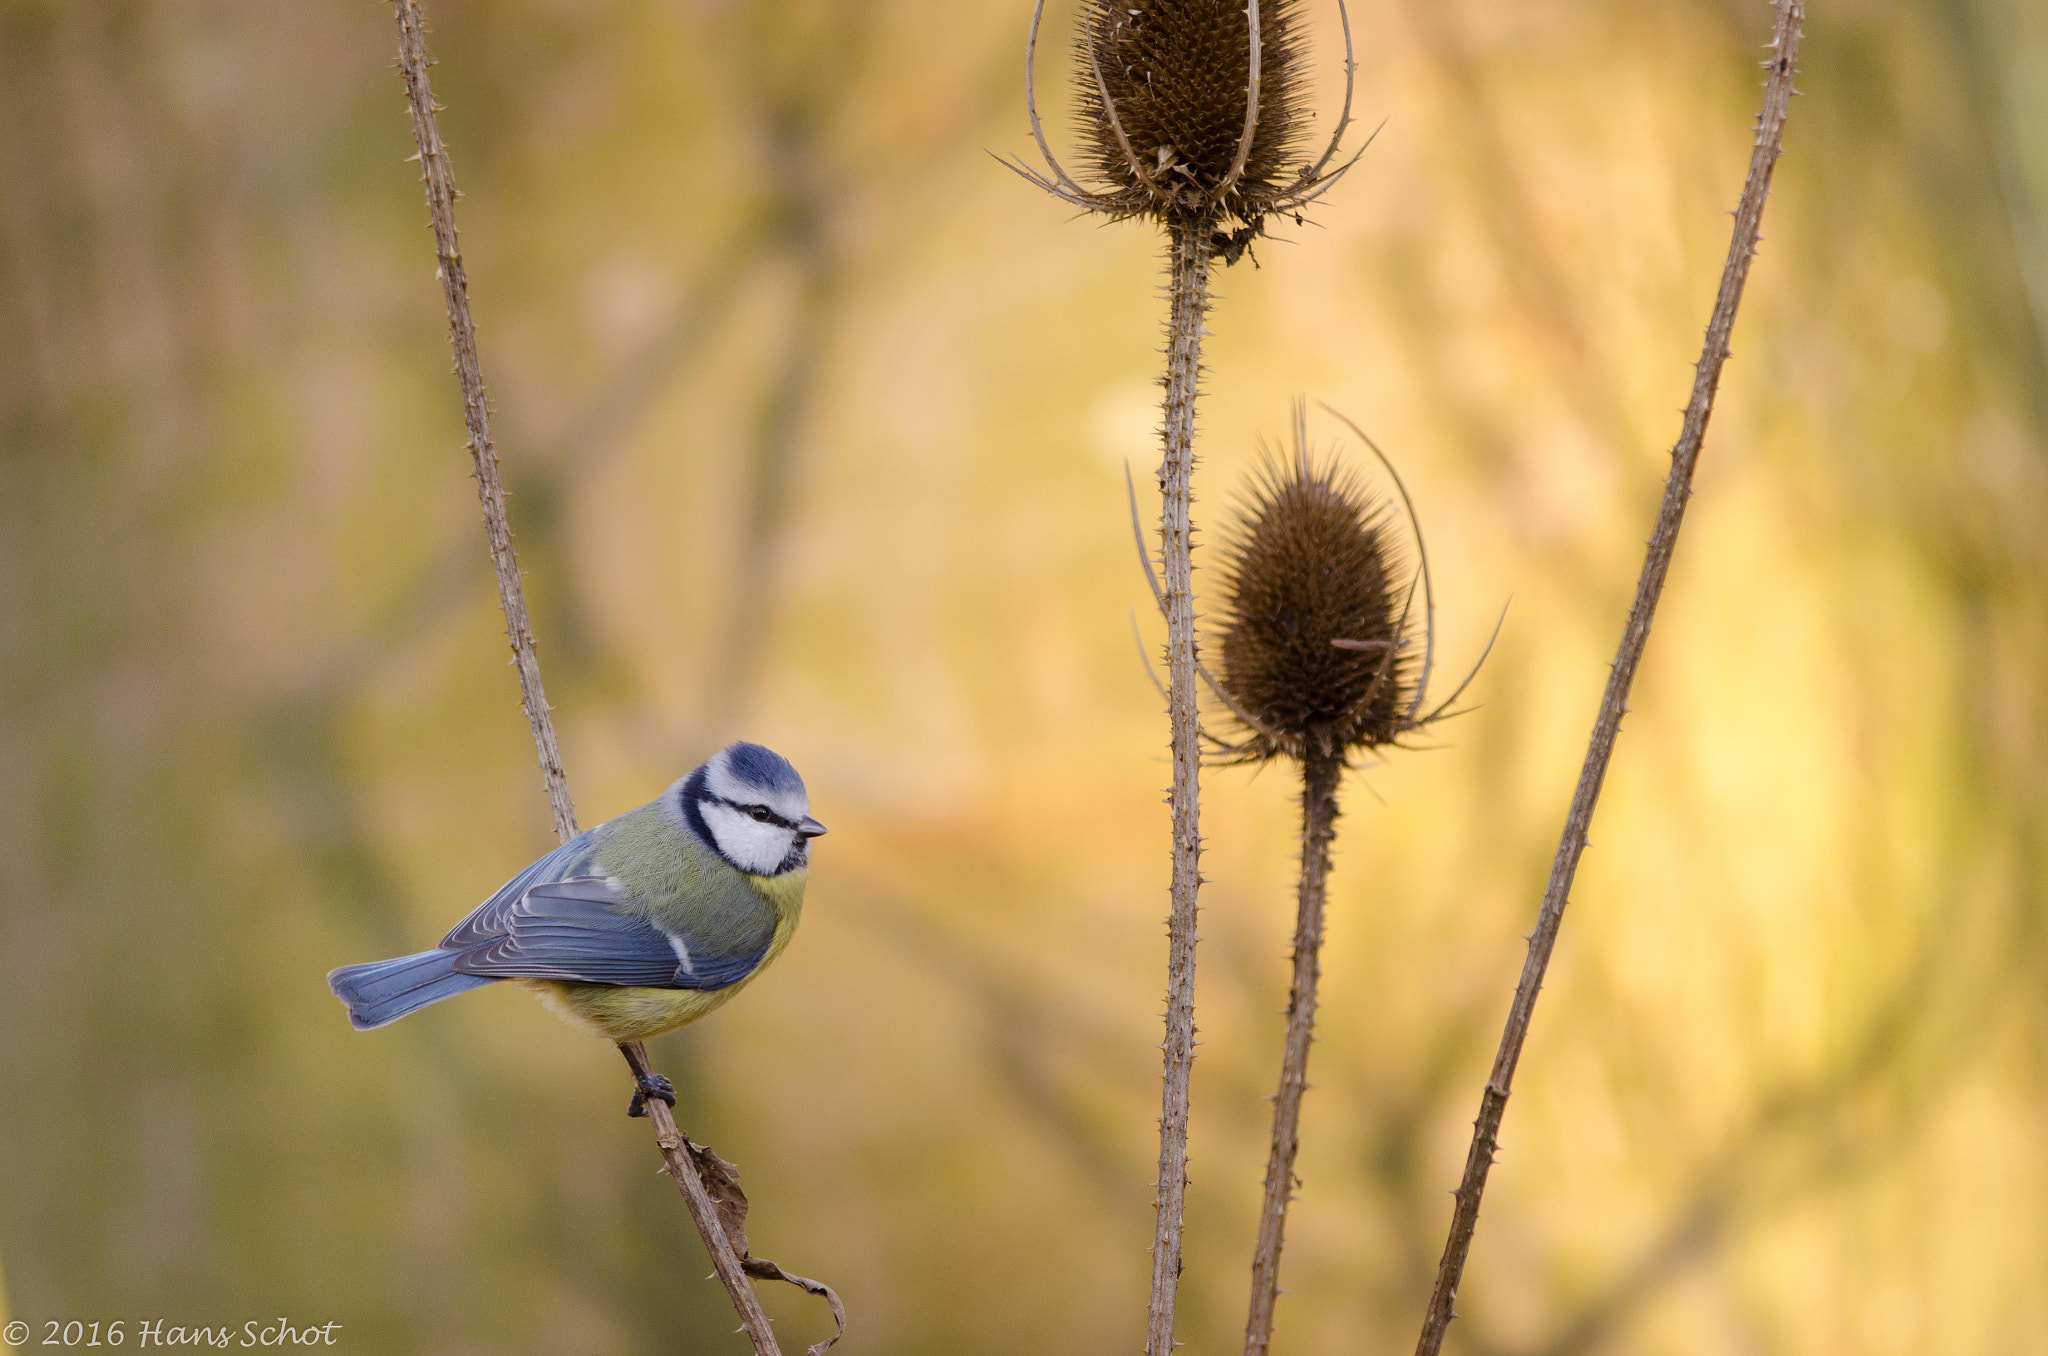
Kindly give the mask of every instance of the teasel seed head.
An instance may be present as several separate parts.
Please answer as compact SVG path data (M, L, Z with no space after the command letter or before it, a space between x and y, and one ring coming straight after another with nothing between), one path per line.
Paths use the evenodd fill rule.
M1220 663L1215 682L1244 729L1241 741L1224 749L1228 761L1263 761L1282 754L1300 760L1384 746L1414 728L1418 663L1414 564L1392 537L1393 507L1333 458L1318 463L1307 446L1303 419L1298 411L1294 454L1285 461L1269 458L1254 475L1226 539L1221 569L1224 604L1215 623Z
M1004 162L1037 185L1076 206L1118 217L1147 216L1169 225L1210 229L1214 246L1233 262L1274 213L1297 216L1355 163L1358 155L1333 165L1348 127L1356 70L1346 4L1337 0L1345 51L1345 98L1328 144L1314 157L1299 146L1309 121L1304 0L1082 0L1074 86L1084 141L1098 183L1085 187L1060 166L1044 136L1033 92L1033 59L1046 0L1036 0L1026 51L1026 106L1045 171L1012 159Z
M1300 0L1262 0L1260 12L1258 101L1248 144L1245 140L1251 49L1249 15L1244 0L1090 0L1082 12L1074 87L1089 158L1110 195L1128 202L1132 213L1166 217L1220 210L1242 220L1255 221L1293 187L1304 164L1298 150L1306 117L1305 47Z

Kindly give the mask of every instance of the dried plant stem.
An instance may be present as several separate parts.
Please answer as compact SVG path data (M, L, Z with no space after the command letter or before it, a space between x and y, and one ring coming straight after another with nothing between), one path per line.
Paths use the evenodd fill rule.
M454 215L455 192L448 158L439 134L418 0L394 0L401 68L425 184L456 366L484 519L524 707L529 719L559 839L566 841L577 834L577 824L544 691L500 483ZM674 1178L758 1356L781 1356L764 1313L712 1205L707 1191L664 1102L651 1100L649 1110L668 1172ZM619 1047L637 1076L649 1072L644 1049L636 1042Z
M1274 1100L1271 1142L1257 1244L1252 1267L1251 1297L1245 1344L1246 1356L1264 1356L1270 1346L1287 1209L1295 1186L1294 1166L1299 1144L1299 1120L1316 1012L1328 869L1338 810L1337 791L1344 764L1339 754L1311 751L1303 766L1301 867L1293 951L1293 970L1281 1076Z
M667 1104L659 1098L647 1098L645 1108L669 1176L674 1180L711 1258L715 1274L727 1290L757 1356L781 1356L771 1326L744 1271L744 1261L730 1240L717 1208ZM642 1041L622 1042L618 1047L637 1079L653 1073Z
M1417 1347L1417 1356L1437 1356L1448 1327L1514 1076L1605 775L1672 558L1723 365L1728 357L1730 333L1759 236L1759 226L1788 115L1803 17L1803 0L1777 0L1768 77L1745 186L1736 214L1732 238L1663 497L1624 633L1607 683L1507 1021L1484 1093L1455 1203L1452 1222Z
M1200 356L1213 252L1211 221L1197 218L1173 221L1170 230L1170 313L1163 413L1164 458L1159 477L1164 504L1161 525L1163 589L1168 634L1167 651L1173 779L1170 796L1172 832L1167 996L1152 1285L1148 1315L1147 1356L1171 1356L1187 1181L1187 1137L1195 1026L1193 1015L1200 854L1199 803L1200 754L1191 552L1191 481L1196 400L1201 372Z
M430 84L422 20L415 0L394 0L400 32L400 62L427 195L450 332L479 495L524 708L529 720L558 835L565 840L576 833L575 816L544 692L501 487L454 216L455 192L448 160L440 138Z

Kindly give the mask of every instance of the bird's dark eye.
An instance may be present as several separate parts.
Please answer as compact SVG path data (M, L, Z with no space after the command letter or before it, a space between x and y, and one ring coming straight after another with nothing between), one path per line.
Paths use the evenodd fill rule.
M768 822L773 818L772 813L764 806L754 806L749 808L747 812L754 821L764 823Z

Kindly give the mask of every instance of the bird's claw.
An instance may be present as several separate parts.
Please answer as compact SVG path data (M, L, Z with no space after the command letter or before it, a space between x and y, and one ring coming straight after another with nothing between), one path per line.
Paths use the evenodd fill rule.
M672 1083L664 1076L656 1074L636 1075L636 1090L629 1104L628 1116L638 1118L647 1116L646 1104L649 1099L659 1099L672 1108L676 1103L676 1096Z

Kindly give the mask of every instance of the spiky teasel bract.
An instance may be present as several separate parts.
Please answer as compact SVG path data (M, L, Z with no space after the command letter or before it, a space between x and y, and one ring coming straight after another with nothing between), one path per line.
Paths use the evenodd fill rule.
M1214 687L1242 728L1238 741L1212 741L1221 761L1264 761L1281 754L1302 761L1391 745L1442 716L1450 703L1421 712L1432 654L1433 608L1419 533L1414 558L1394 537L1393 501L1373 495L1360 477L1332 457L1319 463L1307 444L1305 412L1297 407L1293 453L1284 461L1270 456L1254 474L1226 536L1220 573L1224 603L1213 624L1220 660Z
M1031 67L1044 4L1036 0L1026 58L1026 95L1033 134L1051 174L1011 165L1046 190L1078 206L1118 217L1148 215L1164 223L1241 223L1240 231L1218 235L1229 262L1272 213L1297 213L1349 169L1351 161L1331 168L1348 125L1355 70L1346 7L1338 3L1344 32L1346 84L1343 108L1329 143L1314 160L1300 151L1309 118L1303 0L1083 0L1073 80L1082 133L1099 184L1087 188L1068 175L1049 149L1037 116Z

